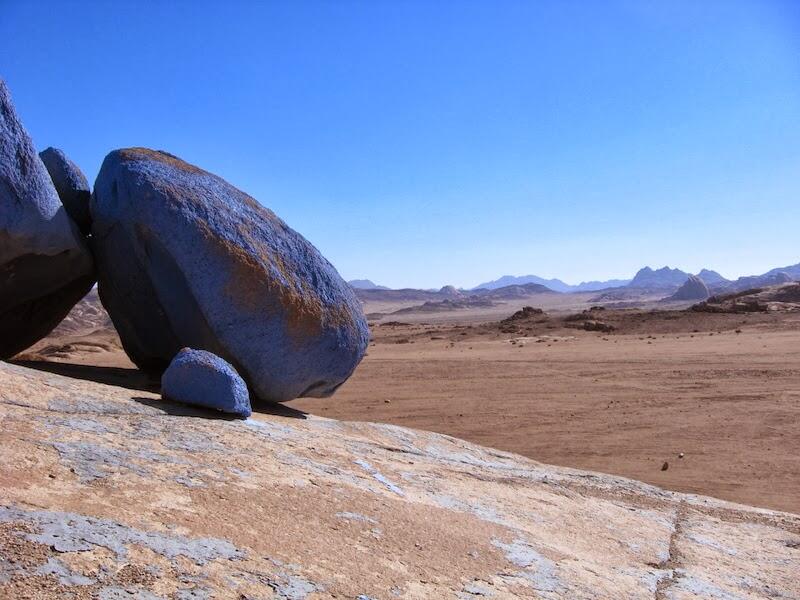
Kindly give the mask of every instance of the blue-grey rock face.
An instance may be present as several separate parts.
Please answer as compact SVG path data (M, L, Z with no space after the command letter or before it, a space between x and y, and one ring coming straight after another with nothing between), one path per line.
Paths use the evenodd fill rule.
M141 369L162 371L183 346L207 350L229 361L243 377L257 399L282 402L301 396L328 396L349 377L365 353L370 333L356 295L318 250L270 211L220 178L168 154L143 148L115 150L106 157L94 186L91 207L100 296L119 333L126 352Z
M178 353L162 376L162 397L176 401L211 408L246 418L252 414L248 390L246 384L232 366L216 355L206 351L184 348Z
M50 147L43 151L39 155L51 178L60 199L68 214L77 225L82 233L86 235L90 232L91 224L89 208L91 192L87 179L78 166L66 156L62 150Z
M6 84L0 79L0 358L7 358L25 349L49 333L90 289L94 282L93 261L85 242L64 208L45 168L15 111Z

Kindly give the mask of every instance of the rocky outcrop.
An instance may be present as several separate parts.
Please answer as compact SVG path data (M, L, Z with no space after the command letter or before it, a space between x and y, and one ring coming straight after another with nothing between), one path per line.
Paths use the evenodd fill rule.
M439 295L449 298L454 298L462 296L461 292L452 285L444 285L439 291Z
M89 290L94 282L92 257L76 226L70 219L60 201L49 175L16 113L5 83L0 79L0 358L7 358L25 349L48 334Z
M614 326L604 322L595 320L588 320L583 322L582 328L587 331L597 331L607 333L612 332L616 329Z
M695 275L689 275L686 281L676 292L666 299L668 301L701 301L707 299L711 295L705 282L699 277Z
M43 151L39 155L51 178L60 199L70 217L78 226L82 234L89 235L91 227L91 220L89 207L91 192L87 179L78 166L66 156L62 150L50 147Z
M628 287L654 290L661 289L674 289L682 285L687 278L688 274L677 268L673 269L667 266L654 270L647 266L638 271L634 277L628 285Z
M60 377L0 363L0 442L4 458L0 467L0 598L120 598L160 599L323 598L572 598L791 598L800 595L796 569L800 544L800 517L672 492L618 477L550 466L441 435L392 426L262 414L246 421L208 419L212 413L160 400L156 394Z
M742 277L736 280L731 286L736 291L742 291L750 289L778 285L795 281L788 273L781 271L775 271L759 276L754 276Z
M529 306L524 306L522 309L517 311L507 318L501 321L501 324L507 324L515 321L528 320L534 318L544 317L546 314L543 309Z
M753 290L757 288L762 288L779 285L792 282L800 278L800 276L796 276L797 270L797 266L790 266L783 269L774 269L764 274L740 277L734 281L723 282L721 284L710 286L713 295L731 294Z
M328 396L348 378L365 353L370 333L355 294L317 249L267 209L220 178L164 152L138 148L113 151L105 159L94 188L91 207L100 296L111 317L130 358L144 370L162 371L183 346L207 350L232 363L259 399L280 402L303 396Z
M178 353L161 378L162 396L168 399L192 405L215 409L223 412L246 418L252 414L247 386L233 367L220 358L209 352L185 348Z
M552 294L557 293L542 285L531 283L521 285L513 285L489 290L485 289L480 289L473 292L474 296L499 300L506 300L524 298L540 294Z
M800 283L793 282L785 284L763 288L757 288L735 293L716 295L691 307L693 311L701 312L724 313L773 312L800 312Z
M708 286L719 285L723 285L730 282L728 280L716 271L704 268L696 275Z
M568 328L582 329L586 331L594 331L608 333L615 331L617 327L602 320L606 312L606 308L599 306L593 306L579 313L567 315L563 317L564 326Z

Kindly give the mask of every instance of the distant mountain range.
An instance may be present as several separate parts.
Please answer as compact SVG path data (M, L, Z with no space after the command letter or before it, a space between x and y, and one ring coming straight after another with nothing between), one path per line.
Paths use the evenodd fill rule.
M665 266L656 270L647 266L638 271L632 279L628 280L615 279L604 281L583 282L577 285L568 284L559 279L546 279L534 275L518 276L504 276L496 280L479 285L475 289L496 289L511 285L534 283L545 286L554 291L566 293L597 291L619 288L634 288L639 290L662 291L675 291L686 282L690 274L680 269ZM735 280L728 280L718 272L705 268L696 274L714 293L743 290L756 287L775 284L793 280L800 280L800 263L790 266L774 268L764 274L741 277Z
M730 281L717 272L704 268L696 275L707 285L713 285Z
M550 289L561 293L594 291L616 287L621 287L628 284L631 280L623 280L615 279L604 281L596 281L582 282L576 285L568 284L559 279L546 279L534 275L518 276L506 275L495 280L478 285L472 290L485 289L496 289L512 285L523 285L531 283L542 285Z
M348 284L352 287L356 289L369 290L367 289L387 290L391 288L383 286L377 285L369 279L356 279L348 281Z
M356 294L362 301L381 302L399 302L416 301L428 303L437 303L445 301L463 301L468 299L509 300L528 297L537 294L552 294L557 293L541 284L528 283L521 285L510 285L495 289L459 290L452 286L445 286L438 290L425 290L408 288L395 290L377 287L371 288L355 288Z
M676 288L685 283L688 278L689 274L677 268L673 269L667 266L654 270L647 266L638 271L627 287L647 289L667 289Z
M800 279L800 263L793 265L775 268L761 275L744 276L734 280L729 280L713 270L703 269L697 274L698 278L703 281L712 293L719 294L784 283ZM674 291L689 279L690 274L678 269L672 269L666 266L660 269L654 270L648 267L641 269L630 282L627 287L640 289Z
M590 292L624 288L670 293L674 292L688 280L690 274L679 269L666 266L656 269L646 266L638 271L632 279L616 279L582 282L576 285L568 284L557 278L548 279L533 275L517 276L505 275L495 280L483 283L470 290L458 290L452 286L445 286L439 291L414 289L392 290L388 287L377 285L368 279L353 280L347 283L360 292L372 292L389 291L393 298L417 299L427 301L435 301L447 297L451 298L463 295L483 296L494 290L505 290L494 298L505 295L509 297L550 291L564 293ZM763 274L741 277L735 280L728 280L716 271L704 268L696 274L706 285L713 294L725 293L781 283L794 280L800 280L800 263L790 266L774 268Z

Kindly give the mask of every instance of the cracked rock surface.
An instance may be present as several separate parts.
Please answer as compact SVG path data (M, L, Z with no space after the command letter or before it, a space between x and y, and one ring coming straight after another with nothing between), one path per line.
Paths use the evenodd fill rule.
M441 435L384 425L258 414L245 421L216 419L214 413L162 401L157 394L71 379L0 362L0 481L0 598L198 599L439 598L800 599L800 516L737 505L705 497L675 493L619 477L550 466Z

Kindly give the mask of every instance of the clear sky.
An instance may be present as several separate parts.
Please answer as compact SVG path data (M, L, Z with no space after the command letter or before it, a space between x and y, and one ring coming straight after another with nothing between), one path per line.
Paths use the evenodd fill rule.
M37 147L61 146L93 180L107 151L134 145L164 149L217 174L256 197L314 243L348 279L366 277L393 287L471 286L504 274L556 276L569 282L631 276L640 266L676 266L692 272L710 266L730 278L800 261L800 1L496 1L162 2L61 2L0 0L0 72Z

